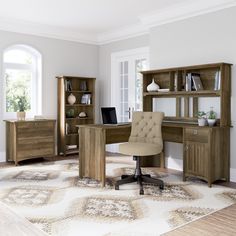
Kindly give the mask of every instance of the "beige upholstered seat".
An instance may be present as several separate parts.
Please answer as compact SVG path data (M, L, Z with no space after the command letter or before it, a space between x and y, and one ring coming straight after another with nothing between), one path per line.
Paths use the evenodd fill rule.
M162 152L163 148L163 144L161 128L163 117L164 119L164 113L160 112L134 112L133 115L132 125L130 138L128 143L120 144L119 149L120 153L133 156L136 163L136 169L134 175L130 176L125 176L120 177L123 179L117 181L115 187L118 191L119 185L123 184L137 181L140 185L140 194L144 194L143 189L142 182L146 182L155 184L159 185L162 190L164 186L163 181L156 179L150 177L150 175L142 175L140 165L140 159L139 157L143 156L147 156L156 155Z

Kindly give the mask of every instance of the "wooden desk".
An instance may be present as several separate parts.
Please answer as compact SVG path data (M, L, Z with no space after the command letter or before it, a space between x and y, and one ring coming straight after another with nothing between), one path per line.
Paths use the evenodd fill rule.
M229 127L207 127L209 126L201 127L196 125L188 124L173 123L163 122L162 129L163 141L183 143L183 180L185 181L187 177L192 176L200 178L207 181L209 186L216 180L223 179L229 182L229 143L225 142L229 139ZM95 125L81 125L79 128L79 157L80 161L79 170L79 174L80 178L84 177L88 177L96 179L102 182L102 186L105 186L105 182L106 170L105 166L106 162L105 157L105 145L114 143L127 142L130 135L131 129L131 125L119 126ZM165 167L164 160L164 155L160 158L144 158L149 159L147 163L142 163L142 166L156 166L156 160L161 160L158 166Z
M106 144L119 143L123 142L127 142L129 138L131 130L131 125L118 126L100 125L80 125L79 128L79 158L80 162L79 167L79 174L80 178L85 177L89 177L101 181L103 187L105 184L106 169L105 166L106 165L105 154L106 153L105 148Z

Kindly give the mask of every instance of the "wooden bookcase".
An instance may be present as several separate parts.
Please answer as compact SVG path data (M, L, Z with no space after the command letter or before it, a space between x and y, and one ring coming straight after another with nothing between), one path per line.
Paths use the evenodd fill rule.
M78 144L79 142L78 125L87 124L94 124L95 120L95 78L82 77L68 76L57 76L58 82L58 155L78 154L79 149ZM73 105L69 104L68 99L70 94L74 95L76 99L75 103ZM86 95L87 93L90 97L89 101L85 102L81 99ZM86 117L79 117L79 114L82 112L86 113ZM85 83L86 89L84 86Z
M163 123L163 140L167 141L183 143L183 179L192 176L200 178L207 181L209 186L216 180L223 179L229 181L230 152L231 104L230 106L231 94L231 64L223 63L217 63L213 64L208 64L174 68L146 71L142 72L143 76L143 111L153 111L153 99L157 98L156 102L158 108L158 98L175 98L175 116L165 117ZM199 97L218 97L220 100L220 114L215 127L206 126L202 127L198 126L197 119L197 113L199 109ZM189 73L195 73L199 74L203 86L203 90L191 91L186 91L186 75ZM152 82L152 78L159 85L161 89L169 89L169 91L161 92L162 91L152 92L147 92L147 86ZM216 77L217 73L221 76ZM217 80L218 82L216 87Z

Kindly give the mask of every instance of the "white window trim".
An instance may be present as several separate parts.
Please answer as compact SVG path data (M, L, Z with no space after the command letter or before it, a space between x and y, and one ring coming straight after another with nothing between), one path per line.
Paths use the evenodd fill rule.
M16 117L16 112L7 112L6 109L6 87L5 70L8 69L29 70L31 70L34 76L33 80L32 81L32 93L37 93L33 97L31 93L32 98L31 103L32 111L26 113L26 118L33 118L35 114L36 115L42 115L42 57L40 52L34 48L30 46L26 45L22 45L18 44L20 45L13 45L7 48L3 51L2 58L2 62L3 68L2 66L3 90L3 100L2 98L3 104L2 102L3 110L3 119L15 119ZM4 62L4 55L7 51L14 50L12 49L17 49L25 51L29 53L34 56L33 64L31 65L14 63L10 63Z

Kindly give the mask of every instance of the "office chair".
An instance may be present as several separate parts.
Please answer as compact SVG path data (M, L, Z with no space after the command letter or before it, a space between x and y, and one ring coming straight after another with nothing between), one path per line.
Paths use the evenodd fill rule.
M164 113L160 112L133 112L133 118L132 122L131 133L128 143L120 144L119 147L119 152L126 155L132 155L134 160L136 161L136 166L135 171L133 175L122 175L120 180L115 183L115 189L118 190L120 185L129 183L136 182L140 185L140 195L144 194L143 186L143 182L158 185L160 189L164 189L164 182L161 180L153 178L149 175L143 175L141 171L140 162L140 156L145 157L160 154L163 149L163 144L161 128L163 117L164 119Z

